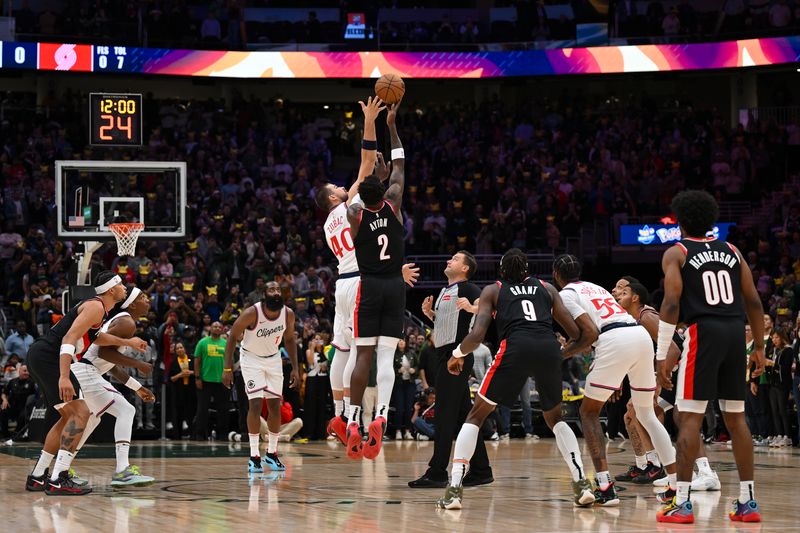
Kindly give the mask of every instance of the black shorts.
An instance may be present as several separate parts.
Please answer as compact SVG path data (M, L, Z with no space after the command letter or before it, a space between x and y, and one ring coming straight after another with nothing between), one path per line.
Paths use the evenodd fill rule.
M477 392L487 401L509 407L513 405L528 377L534 377L535 386L540 398L541 410L547 411L557 406L562 401L562 366L563 358L560 345L553 334L539 336L529 335L513 336L501 341L498 351Z
M59 388L60 370L59 362L60 356L57 350L42 342L34 342L28 352L25 360L30 374L46 401L48 407L52 407L61 403ZM74 387L77 399L80 390L79 383L70 371L70 379Z
M360 281L356 299L353 324L353 338L366 338L384 336L389 337L402 338L404 330L405 295L405 283L402 276L385 278L375 277L362 277Z
M676 399L707 401L720 399L744 401L747 390L746 374L747 362L745 347L744 323L737 320L721 318L705 318L689 326L686 331L684 347L679 366Z

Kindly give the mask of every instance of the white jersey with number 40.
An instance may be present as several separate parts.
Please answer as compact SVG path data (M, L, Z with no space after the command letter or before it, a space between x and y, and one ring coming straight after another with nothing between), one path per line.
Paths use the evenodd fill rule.
M339 275L355 272L359 270L349 221L347 217L347 204L343 202L329 212L324 228L327 242L329 247L338 260L338 271ZM353 199L353 203L360 202L359 197L357 196Z
M598 329L613 323L636 323L635 319L620 306L613 297L605 288L589 282L580 281L567 284L559 293L565 306L575 319L585 313L589 314Z

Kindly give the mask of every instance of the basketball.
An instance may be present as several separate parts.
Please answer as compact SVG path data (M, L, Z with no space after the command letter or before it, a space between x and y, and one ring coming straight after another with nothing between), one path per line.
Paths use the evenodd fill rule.
M401 77L395 74L389 73L382 76L376 81L375 88L375 93L381 100L387 104L394 104L398 102L403 98L405 91L405 85Z

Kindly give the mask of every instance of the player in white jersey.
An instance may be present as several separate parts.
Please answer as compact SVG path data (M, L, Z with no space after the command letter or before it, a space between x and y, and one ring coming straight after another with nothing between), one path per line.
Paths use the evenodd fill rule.
M653 342L646 329L621 307L606 289L588 282L580 281L581 265L575 256L565 254L556 258L553 268L555 281L565 306L583 329L582 321L591 321L598 333L593 364L586 380L584 397L581 407L581 417L584 435L596 470L596 505L619 505L619 500L608 470L603 431L599 419L600 411L612 393L619 390L625 375L629 377L632 400L639 420L647 431L669 476L671 486L676 486L675 452L669 434L656 416L653 405L656 388Z
M328 184L321 187L316 194L316 203L320 209L329 211L324 227L327 245L338 260L338 277L335 288L335 311L332 344L336 350L329 374L335 407L334 414L327 427L328 434L335 435L343 444L347 423L346 417L349 410L349 392L351 376L356 358L349 357L352 340L353 319L360 278L353 240L347 215L347 208L352 203L359 203L358 187L365 177L373 173L384 182L389 176L389 168L379 151L361 148L361 163L357 179L349 189ZM367 104L361 103L365 118L364 131L364 142L366 146L376 143L375 119L382 108L380 99L369 98ZM403 265L404 280L411 286L417 278L419 269L412 264Z
M155 398L152 392L122 370L119 366L127 366L134 367L148 374L152 369L152 365L126 355L113 346L102 348L93 343L80 360L72 363L70 369L80 384L84 400L89 408L92 417L98 419L107 412L116 418L114 432L116 447L116 469L111 481L112 486L143 486L154 483L154 477L141 475L138 467L129 463L129 451L133 425L136 409L102 376L108 373L134 391L144 402L154 402ZM135 287L130 287L127 298L115 308L116 312L103 324L101 331L126 339L133 337L136 330L134 317L145 316L150 308L150 302L146 293ZM80 446L85 442L85 438L81 441Z
M285 467L276 454L280 429L280 405L283 387L283 371L279 345L283 341L292 365L290 384L292 388L299 386L300 381L295 339L295 316L293 311L285 306L279 284L273 281L266 284L264 300L246 309L234 323L231 329L225 351L222 382L229 389L233 382L233 357L236 346L241 341L240 357L239 361L248 401L247 422L250 446L249 473L263 472L264 465L275 471L283 471ZM269 410L267 424L269 429L267 454L261 459L259 445L262 399L266 399Z

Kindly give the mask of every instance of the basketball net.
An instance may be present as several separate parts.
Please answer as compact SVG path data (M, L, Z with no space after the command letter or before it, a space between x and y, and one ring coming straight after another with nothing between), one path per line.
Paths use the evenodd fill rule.
M114 233L116 239L118 250L118 256L131 256L135 255L136 245L139 235L145 227L145 223L113 223L108 225L109 230Z

